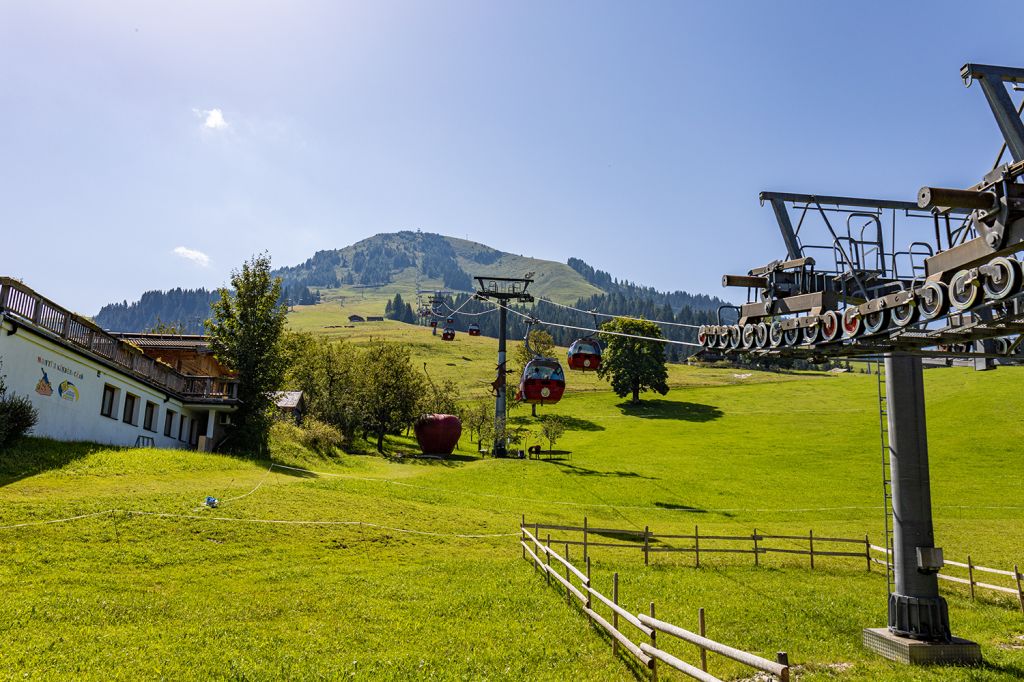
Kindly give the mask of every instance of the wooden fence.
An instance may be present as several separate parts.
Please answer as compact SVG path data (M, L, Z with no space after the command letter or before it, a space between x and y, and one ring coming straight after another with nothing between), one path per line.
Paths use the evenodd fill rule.
M543 572L549 585L553 579L565 589L566 600L570 605L574 597L591 621L598 624L609 636L612 642L613 654L617 655L620 647L625 650L651 671L652 680L656 680L659 662L703 682L722 682L707 672L707 651L712 652L760 671L774 675L784 682L788 682L790 669L786 652L778 653L775 661L726 645L706 637L706 624L703 607L698 614L698 634L656 618L654 602L650 602L649 614L633 614L619 605L619 589L618 572L613 575L612 597L608 598L591 585L589 556L586 560L586 571L582 571L551 547L551 541L542 542L524 523L521 527L521 545L524 560L529 558L535 569ZM672 636L697 647L700 657L700 667L690 664L661 648L658 643L658 633ZM620 620L639 631L647 641L635 642L620 630ZM595 600L610 611L610 620L595 610Z
M581 539L552 538L552 544L582 546L585 560L589 555L590 547L638 549L643 553L645 566L650 563L653 555L661 553L689 553L693 555L695 567L699 567L702 555L719 554L752 554L753 564L760 565L762 555L773 553L808 556L810 569L815 569L815 557L834 557L857 558L864 562L868 571L872 565L869 536L857 539L820 536L810 530L807 535L782 535L759 533L755 527L750 535L729 535L701 534L697 525L693 534L667 534L655 533L648 526L643 530L591 527L585 517L582 526L574 526L537 523L526 524L525 517L521 523L536 535L542 530L581 533ZM779 546L778 541L788 541L790 546ZM607 536L619 540L615 542L606 541ZM806 548L794 545L794 543L806 543ZM853 550L839 548L854 546Z
M645 566L659 553L688 553L693 555L695 567L700 567L701 555L720 554L751 554L754 565L760 565L762 556L774 553L807 556L809 567L815 570L815 559L822 557L854 558L864 562L868 572L873 564L886 566L887 562L876 557L873 553L885 553L886 549L870 543L869 535L862 538L845 538L816 535L812 529L805 535L780 535L759 533L755 527L750 535L726 535L700 534L699 526L694 526L694 534L656 534L647 526L643 530L590 527L585 516L582 526L576 526L536 523L527 524L524 517L521 523L527 529L532 529L532 535L539 538L541 530L580 534L580 539L559 537L551 539L551 544L558 546L582 546L584 561L588 560L590 549L594 547L627 549L642 552ZM969 585L972 600L978 588L1016 596L1024 614L1024 577L1015 564L1012 571L991 568L975 565L968 554L967 563L946 560L943 570L938 573L939 579ZM1014 585L996 585L975 580L975 571L1010 578ZM968 577L950 574L964 569ZM786 542L789 546L779 546L779 541Z
M983 589L1016 596L1022 613L1024 613L1024 590L1022 584L1023 577L1016 563L1012 571L992 568L977 565L973 563L971 555L968 555L966 563L944 559L943 569L936 575L939 579L969 586L971 600L975 599L976 588ZM997 585L976 580L974 575L978 572L1010 578L1014 585ZM890 554L887 548L874 545L870 545L870 549L874 552L884 554L885 560L879 559L872 556L872 562L884 566L889 565ZM966 571L967 577L960 575L952 575L953 570Z

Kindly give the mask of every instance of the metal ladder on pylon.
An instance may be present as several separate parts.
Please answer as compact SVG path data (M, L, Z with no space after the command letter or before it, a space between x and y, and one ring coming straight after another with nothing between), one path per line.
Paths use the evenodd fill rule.
M887 592L890 596L895 590L894 555L894 539L892 505L892 487L890 461L891 450L889 445L887 399L884 360L880 359L875 362L878 388L878 394L883 492L883 506L885 535L887 586Z

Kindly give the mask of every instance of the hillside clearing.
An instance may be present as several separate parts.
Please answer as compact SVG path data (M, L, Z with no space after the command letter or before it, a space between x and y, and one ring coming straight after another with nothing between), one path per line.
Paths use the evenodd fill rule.
M764 375L737 380L731 371L673 367L673 391L634 409L605 391L574 392L549 412L564 415L571 427L558 446L572 457L550 461L477 459L467 438L450 462L402 461L348 455L325 459L293 449L279 451L280 463L320 472L313 475L220 455L29 442L0 469L0 526L121 509L73 522L0 529L6 560L0 565L1 619L9 624L0 661L2 676L104 678L363 678L631 679L629 668L612 657L607 643L522 561L515 536L477 538L437 537L372 527L267 524L227 520L362 521L398 529L455 534L515 534L521 513L531 520L630 528L655 527L660 532L762 532L881 536L880 480L874 376ZM985 596L972 603L964 590L945 586L955 634L980 641L987 665L980 669L908 669L875 658L860 648L860 629L885 623L884 579L855 561L823 560L813 573L802 560L772 557L757 569L746 559L712 557L697 571L683 554L657 558L650 567L622 550L593 551L595 585L620 572L623 600L636 612L654 599L660 616L691 626L703 605L713 637L765 654L785 649L793 663L809 665L799 679L1010 680L1024 675L1024 652L1012 646L1024 630L1024 620L1011 600ZM996 412L983 427L963 421L963 404L1012 400L1022 370L1004 368L989 374L951 368L926 372L937 541L949 556L1001 568L1023 560L1024 482L1018 474L1021 420ZM748 674L712 656L711 671L727 678ZM215 510L196 510L207 494L225 500L254 491ZM842 672L824 665L852 663ZM174 514L163 518L128 511Z

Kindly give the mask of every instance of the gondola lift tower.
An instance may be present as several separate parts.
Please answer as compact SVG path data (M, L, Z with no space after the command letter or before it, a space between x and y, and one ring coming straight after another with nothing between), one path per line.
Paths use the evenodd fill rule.
M480 300L495 301L499 309L499 325L497 367L497 375L494 387L496 396L495 403L495 438L492 452L494 456L503 457L507 455L505 429L507 414L507 386L506 358L507 336L507 307L512 302L531 303L535 300L526 290L533 281L532 272L521 278L489 276L474 276L479 286L475 296Z

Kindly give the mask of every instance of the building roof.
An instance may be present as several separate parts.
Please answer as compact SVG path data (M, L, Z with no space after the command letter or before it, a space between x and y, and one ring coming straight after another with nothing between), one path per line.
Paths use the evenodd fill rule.
M295 409L303 398L303 391L280 391L275 393L274 399L277 407L283 409Z
M210 338L204 335L153 334L152 334L118 332L111 335L142 348L175 349L189 349L202 352L209 350Z

